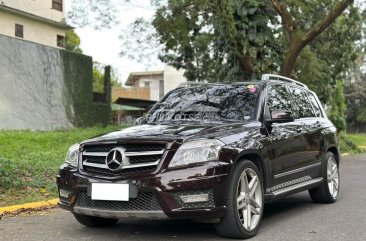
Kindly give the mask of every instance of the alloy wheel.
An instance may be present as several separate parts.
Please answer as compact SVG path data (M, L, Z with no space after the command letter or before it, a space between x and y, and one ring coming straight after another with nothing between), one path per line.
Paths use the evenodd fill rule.
M238 182L237 195L237 208L239 217L242 224L245 230L250 231L256 228L259 223L262 211L263 206L262 191L262 186L260 182L260 179L256 172L251 168L246 168L242 173Z
M339 179L338 166L334 157L330 157L328 160L327 167L327 178L328 186L330 194L334 199L337 197L339 188Z

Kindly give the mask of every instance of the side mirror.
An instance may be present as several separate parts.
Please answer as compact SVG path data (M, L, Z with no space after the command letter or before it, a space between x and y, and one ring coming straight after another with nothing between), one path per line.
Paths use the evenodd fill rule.
M144 117L140 117L135 120L135 125L140 125L144 123L146 119Z
M266 121L266 123L270 125L274 123L283 123L292 122L295 120L291 111L285 110L273 110L271 113L271 119Z

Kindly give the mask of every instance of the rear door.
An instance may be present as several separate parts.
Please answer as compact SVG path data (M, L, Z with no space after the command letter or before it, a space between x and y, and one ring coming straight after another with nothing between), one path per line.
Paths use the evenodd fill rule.
M306 139L304 156L306 157L297 163L297 168L302 168L311 167L311 165L318 162L321 154L320 150L321 140L321 117L322 113L318 105L314 106L316 102L314 95L310 96L308 90L298 86L289 86L290 91L293 98L293 102L295 103L295 108L297 117L296 121L303 124L304 131L304 135Z

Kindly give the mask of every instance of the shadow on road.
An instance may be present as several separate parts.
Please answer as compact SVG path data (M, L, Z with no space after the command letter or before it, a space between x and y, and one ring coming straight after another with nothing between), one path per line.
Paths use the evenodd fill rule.
M181 239L191 237L197 241L200 237L208 238L208 236L217 239L219 238L215 232L214 225L198 223L188 220L120 220L116 226L105 229L92 229L84 228L80 231L85 232L89 235L94 232L100 235L110 233L113 229L113 234L119 236L128 236L132 238L136 236L143 240L168 239L172 238L177 239ZM300 194L267 203L266 202L264 213L264 226L276 225L276 220L283 218L279 215L282 215L285 217L298 215L307 208L314 205L308 195L303 194Z

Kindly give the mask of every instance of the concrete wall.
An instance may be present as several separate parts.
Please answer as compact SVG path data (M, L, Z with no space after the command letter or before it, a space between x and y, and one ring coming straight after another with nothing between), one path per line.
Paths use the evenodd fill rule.
M163 76L161 75L153 75L149 76L141 76L137 82L138 83L136 83L138 87L145 87L145 82L149 82L150 84L150 99L153 100L157 101L159 100L161 95L160 90L160 80L163 80Z
M70 52L0 35L0 129L13 130L25 129L38 130L65 129L75 126L91 126L99 123L108 124L110 121L110 103L93 103L92 84L92 58L84 55L76 54Z
M41 130L67 128L73 126L67 117L64 104L63 92L64 88L63 79L64 79L61 60L59 50L23 41L10 38L0 35L0 125L0 129L10 129L14 130L21 129L28 129Z
M183 70L178 71L173 67L166 65L165 64L164 71L164 92L165 94L174 89L178 87L179 84L187 81L185 77L183 76L184 72Z
M59 22L64 18L64 12L59 11L54 9L52 9L52 0L1 0L4 4L6 6L20 10L26 12L39 16Z
M57 35L65 36L66 30L43 22L10 13L0 10L0 33L7 36L17 38L19 38L15 36L15 24L19 24L23 25L24 31L24 37L18 39L23 39L29 41L53 47L57 47Z

